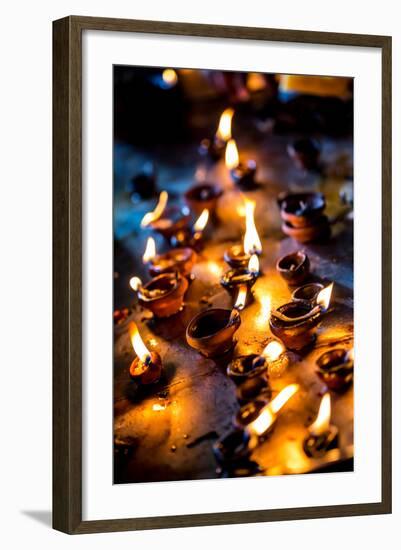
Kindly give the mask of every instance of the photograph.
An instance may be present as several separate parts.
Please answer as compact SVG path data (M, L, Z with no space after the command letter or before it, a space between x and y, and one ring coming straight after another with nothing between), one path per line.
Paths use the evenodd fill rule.
M113 286L113 318L110 323L114 344L112 371L113 397L113 483L118 484L354 471L354 440L353 372L354 368L353 248L353 78L339 76L242 72L186 68L113 65L113 269L109 276Z

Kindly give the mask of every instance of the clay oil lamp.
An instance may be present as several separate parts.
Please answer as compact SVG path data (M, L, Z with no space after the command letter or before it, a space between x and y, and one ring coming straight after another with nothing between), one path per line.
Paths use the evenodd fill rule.
M236 396L240 404L243 405L254 400L261 399L266 401L271 398L271 389L267 373L266 368L258 369L252 369L252 366L247 377L236 387ZM248 364L251 364L254 357L254 355L249 357L249 361Z
M155 317L160 318L168 317L177 313L183 308L183 302L184 296L188 288L188 282L186 278L181 276L177 273L164 273L155 277L144 285L138 277L131 278L130 285L137 293L139 304L153 313Z
M252 301L252 297L251 290L255 283L259 275L259 261L256 254L252 254L249 260L247 268L242 268L232 269L226 272L221 278L220 283L228 292L232 297L236 297L236 304L237 309L241 310Z
M189 345L203 355L209 358L220 356L231 350L235 344L234 336L241 323L240 315L236 309L231 310L218 308L213 308L201 312L194 317L190 322L186 331L186 338Z
M319 294L323 289L325 287L320 283L308 283L294 290L292 294L292 301L306 301L316 305L316 301Z
M262 367L266 372L273 377L278 377L282 374L289 364L289 360L285 348L282 343L276 340L271 340L265 347L261 353L253 359L252 367L257 370Z
M191 277L192 270L197 258L197 254L193 249L188 247L184 248L179 248L173 249L163 254L156 254L156 246L153 238L149 236L143 257L143 261L148 267L150 275L154 277L166 273L179 273L184 277Z
M155 351L149 351L141 338L137 325L133 322L131 322L129 328L129 333L132 345L134 350L137 355L130 365L129 372L131 379L141 384L147 385L158 382L160 378L162 370L162 362L159 354Z
M267 371L265 363L258 364L255 360L260 356L254 353L246 355L237 357L230 362L227 368L227 374L236 384L240 384L247 380L247 379L266 374Z
M227 143L225 154L225 164L230 173L231 178L236 185L244 190L249 189L253 189L256 185L255 176L257 168L256 162L253 160L249 160L245 162L240 161L237 147L234 139L230 139Z
M313 138L301 138L294 141L288 145L287 150L289 155L292 159L297 167L302 170L319 170L320 147L319 143Z
M224 192L218 184L203 183L199 183L188 189L184 196L186 203L192 212L199 216L206 208L211 215L215 212L218 200Z
M331 391L341 392L347 389L353 380L354 360L354 354L353 349L347 351L343 349L337 348L328 351L321 355L317 361L317 374Z
M328 237L330 230L330 226L327 218L323 213L326 205L324 196L320 193L305 193L292 194L288 193L279 196L278 201L282 222L282 231L287 235L302 243L310 242L322 239Z
M183 209L177 206L166 207L168 200L168 193L165 191L161 191L159 198L158 203L153 211L149 212L143 217L140 225L142 228L149 227L162 235L165 239L169 241L171 237L188 226L188 224L190 217Z
M252 254L260 255L262 252L262 245L255 223L254 215L256 203L253 201L245 199L245 219L246 227L244 237L243 245L234 245L224 252L224 260L230 267L234 269L247 267Z
M330 425L331 407L330 393L326 393L323 397L321 401L318 414L316 419L308 428L309 434L304 441L303 447L306 455L311 458L320 458L324 456L327 451L338 447L338 429L334 426Z
M311 302L304 301L290 302L281 306L276 310L272 311L269 322L270 328L273 334L283 342L287 349L295 351L300 351L310 345L315 341L316 337L317 326L321 320L323 315L328 309L330 302L333 284L321 290L317 298L315 307Z
M203 139L198 150L202 156L207 156L213 160L218 160L223 156L227 141L231 139L231 133L232 119L235 111L231 108L226 108L220 116L219 124L215 135L213 139Z
M271 401L267 403L263 400L257 400L253 403L248 404L241 408L237 414L234 420L235 425L241 428L250 435L249 444L250 448L255 448L261 440L263 441L270 433L279 415L280 411L289 400L292 397L299 391L299 384L290 384L278 393Z
M173 246L184 247L188 247L192 248L197 251L202 250L204 243L204 231L209 219L209 209L204 209L194 224L192 228L187 227L179 230L175 234L171 239L171 243Z
M305 252L301 251L297 251L284 256L279 259L276 264L276 269L283 279L290 285L298 285L303 283L309 276L310 264L309 259Z

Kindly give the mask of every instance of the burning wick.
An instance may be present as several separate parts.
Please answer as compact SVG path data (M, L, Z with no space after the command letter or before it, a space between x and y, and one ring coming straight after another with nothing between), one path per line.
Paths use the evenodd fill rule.
M259 274L259 261L257 256L254 253L249 260L247 268L232 269L224 274L220 281L221 285L233 296L237 296L236 301L234 305L234 309L243 310L247 302L247 297L251 299L251 295L250 291L255 283Z
M287 356L285 353L286 349L282 343L276 340L271 340L262 351L261 354L254 359L252 365L253 368L261 367L263 365L267 365L268 373L276 377L280 376L288 365L289 361Z
M254 188L255 186L255 182L256 164L254 160L250 160L246 163L240 162L239 155L236 143L234 139L231 139L227 142L225 154L225 164L230 173L231 177L235 184L245 189Z
M157 382L161 377L162 364L160 356L157 352L148 350L142 339L137 326L135 322L131 322L129 328L129 333L132 346L137 356L132 362L129 369L130 378L142 384L149 384Z
M237 168L239 164L239 156L238 151L235 140L233 139L229 139L227 143L225 154L225 164L228 170L233 170Z
M148 237L147 244L144 253L142 257L143 263L145 264L152 260L156 255L156 246L155 241L153 237Z
M163 213L167 204L168 198L168 193L165 191L161 191L159 198L158 203L155 208L152 212L148 212L142 219L140 225L143 228L149 226L149 224L159 219Z
M232 119L235 111L231 108L226 108L223 112L220 117L218 128L216 132L216 138L221 141L226 142L231 139L231 133Z
M239 311L243 310L245 306L247 294L247 286L245 285L240 285L239 288L237 297L236 301L234 305L234 309L236 309Z
M246 429L252 436L259 437L265 436L270 429L271 429L277 418L278 413L287 402L299 389L299 384L291 384L287 386L272 400L260 411L259 416L248 425Z
M331 401L330 394L326 393L322 398L317 416L315 420L309 427L309 435L304 442L304 450L307 455L312 458L318 458L324 455L328 450L337 446L338 438L338 431L336 427L330 425L331 407Z

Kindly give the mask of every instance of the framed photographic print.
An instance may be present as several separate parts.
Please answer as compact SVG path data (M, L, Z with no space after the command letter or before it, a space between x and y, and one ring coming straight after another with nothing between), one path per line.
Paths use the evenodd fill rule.
M65 533L78 533L223 524L385 513L391 512L391 37L81 17L74 16L54 21L53 127L54 213L54 414L53 525Z

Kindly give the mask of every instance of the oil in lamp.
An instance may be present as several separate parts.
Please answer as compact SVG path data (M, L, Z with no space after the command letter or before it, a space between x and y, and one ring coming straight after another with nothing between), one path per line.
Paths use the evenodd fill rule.
M224 252L224 259L228 265L234 269L246 267L252 254L260 255L262 251L262 246L260 238L256 228L254 216L256 202L246 199L245 200L245 219L246 227L244 237L243 245L234 245Z
M211 159L216 160L220 159L224 153L227 141L231 139L231 133L232 119L235 111L231 108L226 108L223 112L220 117L217 130L213 140L207 139L203 139L198 150L202 156L209 156Z
M249 160L245 163L240 161L237 147L234 139L230 139L227 143L225 154L225 163L227 168L230 172L231 178L236 185L243 189L252 189L256 187L255 177L257 166L255 160Z
M341 392L348 388L353 379L354 361L354 353L353 348L347 351L341 348L337 348L328 351L319 357L316 363L318 368L317 373L318 375L331 391Z
M160 378L162 370L162 362L159 354L155 351L149 351L141 338L137 325L132 321L129 326L129 333L132 345L134 350L137 355L130 365L129 372L131 379L142 384L150 384L158 382Z
M161 234L168 242L176 234L187 227L190 218L188 213L178 206L167 207L168 197L168 193L165 191L161 191L159 198L158 203L153 211L146 213L140 224L142 228L148 227Z
M326 392L321 401L318 414L316 420L308 427L309 435L305 438L303 447L306 455L311 458L321 458L329 450L338 447L338 429L334 426L330 425L331 407L331 401L330 394Z
M316 301L319 294L324 288L322 284L313 282L315 283L309 283L295 289L292 294L292 301L307 301L316 306Z
M220 283L229 293L232 296L236 296L238 304L235 308L242 309L252 300L251 290L255 283L259 275L259 261L256 254L252 254L250 257L247 268L242 268L232 269L226 272L221 278Z
M184 196L186 202L191 211L198 215L200 215L206 208L211 215L215 212L218 200L222 196L223 192L222 188L218 185L204 182L205 183L198 183L187 190Z
M290 285L297 285L302 284L309 275L310 265L309 259L304 251L296 251L280 258L276 264L276 269L283 279Z
M130 283L131 288L137 292L138 300L139 304L152 312L158 318L168 317L177 313L183 308L183 299L188 287L188 281L178 273L171 273L167 272L156 276L143 286L142 281L137 277L131 278Z
M197 254L192 248L186 247L173 249L163 254L156 254L156 246L153 237L149 237L143 257L143 262L147 265L151 276L155 276L166 273L177 272L186 277L190 277L192 270L197 258Z
M187 343L193 348L205 356L210 358L222 355L231 350L234 344L234 336L241 323L240 315L237 309L229 310L230 309L212 308L201 312L192 319L187 327L186 334Z
M172 246L186 247L190 247L198 251L203 248L203 237L204 231L209 219L209 210L205 208L202 212L199 217L195 222L192 228L188 228L188 227L181 229L175 233L171 240Z
M289 360L285 348L282 343L276 340L271 340L265 347L261 353L261 354L254 358L253 363L253 369L263 368L267 370L268 374L274 377L279 377L287 367L289 363Z
M320 291L316 300L316 305L307 301L296 301L290 302L281 306L276 310L272 311L269 322L272 333L280 339L289 350L300 351L315 341L317 326L321 320L322 316L328 309L332 293L333 283Z

